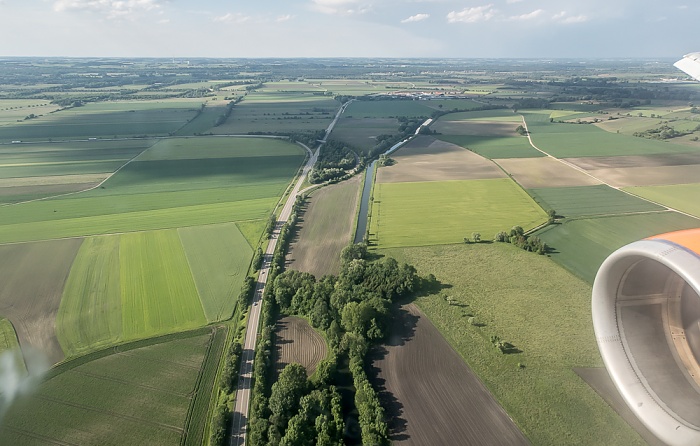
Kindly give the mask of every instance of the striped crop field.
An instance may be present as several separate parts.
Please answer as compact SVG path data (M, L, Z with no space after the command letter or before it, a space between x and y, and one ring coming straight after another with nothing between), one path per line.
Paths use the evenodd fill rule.
M121 275L120 279L122 302L122 328L125 339L133 339L161 334L172 331L198 327L206 324L206 319L182 245L176 230L126 234L121 237L119 258Z

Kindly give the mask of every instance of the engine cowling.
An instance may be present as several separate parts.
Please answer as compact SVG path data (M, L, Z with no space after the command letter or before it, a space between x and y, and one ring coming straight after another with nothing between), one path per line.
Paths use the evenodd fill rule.
M592 307L593 324L598 346L607 370L621 395L635 415L661 440L670 445L700 445L700 228L664 234L629 244L612 253L600 267L593 286Z

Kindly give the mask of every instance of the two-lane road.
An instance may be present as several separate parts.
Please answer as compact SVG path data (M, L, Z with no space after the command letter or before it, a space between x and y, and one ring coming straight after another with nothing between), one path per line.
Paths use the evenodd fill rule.
M253 301L250 312L241 361L238 385L235 401L235 406L232 418L232 429L231 446L239 446L245 444L252 383L253 364L262 303L262 297L265 289L273 255L276 248L282 226L290 217L292 209L300 188L306 176L317 160L319 148L312 155L310 148L303 146L311 155L289 196L276 223L264 256L254 294Z

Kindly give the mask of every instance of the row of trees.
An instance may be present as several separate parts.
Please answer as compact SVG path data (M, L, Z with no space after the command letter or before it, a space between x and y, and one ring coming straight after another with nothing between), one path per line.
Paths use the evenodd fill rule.
M518 226L514 226L509 232L501 231L496 234L494 238L494 242L501 242L510 243L524 250L537 253L538 254L543 255L547 253L548 247L545 242L536 236L526 236L522 227Z
M268 276L268 281L261 305L260 323L262 327L256 348L253 373L253 387L251 404L249 412L250 417L249 422L248 440L251 445L267 445L270 412L268 399L270 395L269 391L272 372L272 354L275 318L277 314L277 309L272 296L273 289L272 285L277 276L284 269L284 260L293 229L298 219L298 212L304 201L304 197L297 197L290 220L285 223L281 230L277 245ZM273 224L269 232L272 233Z

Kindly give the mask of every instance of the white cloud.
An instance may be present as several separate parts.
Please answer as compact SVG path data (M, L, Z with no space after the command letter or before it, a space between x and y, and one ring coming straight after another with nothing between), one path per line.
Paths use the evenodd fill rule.
M139 13L154 11L162 8L163 0L54 0L53 9L58 12L70 11L87 12L92 12L106 15L109 19L120 18L130 18Z
M582 23L588 21L589 19L588 17L582 14L573 16L566 12L567 11L562 11L562 12L555 14L552 18L554 21L565 24Z
M287 15L279 16L274 20L279 23L288 21L294 18L296 16L288 14Z
M506 0L507 5L508 4L512 4L517 3L524 1L525 0Z
M520 15L514 16L509 17L510 20L521 21L526 21L533 20L541 16L545 11L541 9L538 9L528 13Z
M234 23L238 24L247 22L252 19L250 16L240 13L228 13L222 16L216 17L213 19L215 22L228 23Z
M407 18L403 20L401 20L401 23L406 23L417 22L425 20L429 18L431 14L420 13L415 15L414 15Z
M337 15L352 15L363 14L371 10L371 4L361 4L359 0L311 0L311 8L316 11L326 14Z
M473 23L487 21L495 17L498 11L494 9L492 4L482 6L469 8L466 8L459 12L451 11L447 16L447 21L450 23L455 23L459 22L466 23Z

